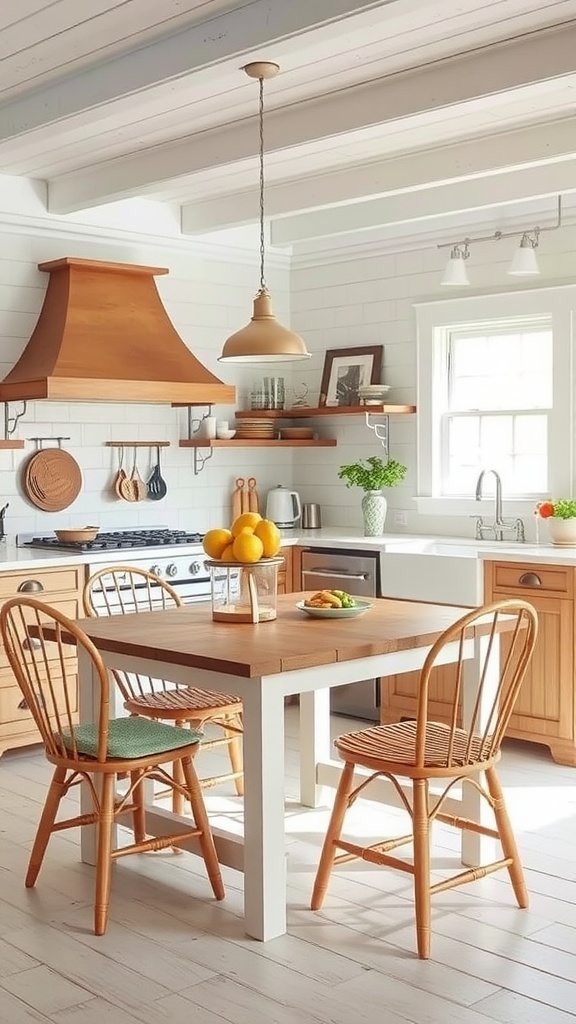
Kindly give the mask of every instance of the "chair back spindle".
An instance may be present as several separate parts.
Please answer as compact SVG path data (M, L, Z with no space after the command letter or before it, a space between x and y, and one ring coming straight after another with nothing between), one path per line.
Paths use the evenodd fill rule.
M98 651L89 639L64 615L57 610L32 597L16 597L4 603L0 613L0 627L7 657L26 704L38 728L47 753L53 759L72 757L78 759L76 712L77 671L73 645L86 651L92 660L95 671L93 675L95 685L99 685L97 729L97 760L103 763L106 759L109 717L109 691L108 674Z
M427 733L430 682L433 669L442 662L441 654L448 644L458 644L458 656L455 666L455 680L449 717L447 742L443 742L439 751L438 767L454 768L459 765L468 765L495 757L498 753L536 641L537 631L537 617L534 608L527 602L512 599L498 602L475 609L460 619L437 640L427 656L420 677L415 750L415 764L421 767L430 756L430 739ZM469 721L460 723L464 679L468 664L474 670L477 683ZM474 643L479 662L471 659L469 647ZM505 619L510 628L505 632L498 632L498 626ZM481 721L480 709L485 706L488 696L488 709ZM485 627L481 636L476 628L480 623Z
M119 565L112 568L108 567L94 573L86 583L83 594L83 601L86 614L91 617L100 617L171 609L182 606L182 601L175 589L168 583L146 570L131 566ZM113 669L112 674L125 701L141 699L155 692L178 689L176 684L139 674Z

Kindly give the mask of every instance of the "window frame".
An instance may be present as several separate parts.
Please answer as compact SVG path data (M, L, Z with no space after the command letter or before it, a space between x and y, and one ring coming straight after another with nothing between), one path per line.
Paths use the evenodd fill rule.
M440 441L441 419L439 404L447 385L445 353L449 329L493 321L549 316L553 334L553 403L549 423L549 471L550 495L572 495L575 478L574 407L575 384L574 375L574 331L576 315L576 285L562 285L502 293L468 296L415 303L417 335L417 482L416 505L419 513L445 515L491 515L493 497L476 503L475 498L442 496L437 493L437 482L440 478L441 445ZM525 515L533 511L536 500L549 494L506 500L506 480L502 482L507 514Z

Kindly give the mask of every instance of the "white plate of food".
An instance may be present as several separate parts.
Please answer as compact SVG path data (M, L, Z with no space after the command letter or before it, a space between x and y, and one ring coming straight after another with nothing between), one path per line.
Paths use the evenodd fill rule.
M373 607L373 603L355 598L355 604L350 607L330 607L326 608L317 606L306 605L305 601L300 601L296 603L296 607L301 611L312 617L321 618L346 618L358 616L364 613Z

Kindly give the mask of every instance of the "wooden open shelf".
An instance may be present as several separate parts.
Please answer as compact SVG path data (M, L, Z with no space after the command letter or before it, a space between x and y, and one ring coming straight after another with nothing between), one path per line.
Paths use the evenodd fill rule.
M235 439L225 440L200 438L196 439L183 439L178 442L180 447L188 448L261 447L281 447L285 448L306 447L334 447L337 443L336 439L295 439L289 440L267 439Z
M24 440L20 440L2 439L0 442L0 450L8 450L23 449L25 445Z
M278 409L240 410L235 413L236 419L299 419L324 416L359 415L366 413L383 415L412 414L416 412L416 406L410 405L387 405L367 405L334 407L330 406L318 407L299 407L283 410Z

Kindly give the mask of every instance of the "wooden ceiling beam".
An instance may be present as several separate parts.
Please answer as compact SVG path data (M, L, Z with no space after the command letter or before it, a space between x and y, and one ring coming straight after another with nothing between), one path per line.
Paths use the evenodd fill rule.
M333 23L333 32L340 35L345 29L340 20L387 5L395 5L399 0L261 0L253 0L248 5L205 19L175 33L162 36L147 45L112 58L101 64L64 76L40 89L0 105L0 140L11 138L78 115L89 116L96 108L126 98L133 102L135 94L227 61L235 60L268 47L282 40L301 35Z
M566 86L572 85L576 76L576 28L576 24L557 30L546 30L509 42L479 49L461 56L446 59L416 70L405 72L269 112L266 118L266 148L268 153L287 150L322 140L372 130L378 125L408 118L424 111L440 110L458 104L466 113L466 104L492 100L495 105L502 94L522 96L522 90L546 89L551 80L566 79ZM174 179L224 165L229 166L257 155L258 138L256 117L172 143L99 164L93 162L89 168L56 177L49 182L49 211L59 215L145 193L153 197L153 187Z
M368 201L324 209L273 220L270 226L270 243L275 247L287 247L308 240L440 219L451 215L496 208L520 202L576 192L576 158L553 164L504 171L481 178L440 185Z
M503 172L531 167L544 167L576 157L576 116L448 144L427 150L424 159L420 151L399 155L383 160L365 161L311 175L268 184L266 190L266 213L269 218L288 218L288 232L295 214L406 193L476 179ZM192 235L241 226L258 220L259 194L255 182L255 188L182 205L181 224L183 233ZM533 187L525 178L524 188ZM275 226L278 238L283 233ZM190 181L191 192L195 183Z

